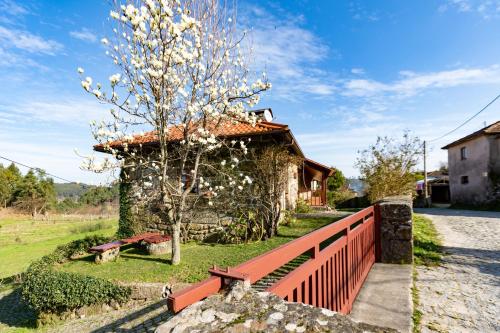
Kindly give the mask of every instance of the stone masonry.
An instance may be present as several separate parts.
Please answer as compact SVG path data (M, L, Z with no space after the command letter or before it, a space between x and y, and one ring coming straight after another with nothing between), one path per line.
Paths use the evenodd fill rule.
M412 205L410 197L400 196L402 197L392 197L386 198L378 202L381 221L380 223L381 259L381 263L386 263L407 264L412 263L413 257L412 222Z
M217 294L190 306L157 328L156 333L205 332L232 332L236 333L257 332L364 332L397 332L396 330L355 322L348 317L326 309L318 308L300 303L289 303L278 297L266 292L258 292L251 288L249 283L237 282L227 294Z

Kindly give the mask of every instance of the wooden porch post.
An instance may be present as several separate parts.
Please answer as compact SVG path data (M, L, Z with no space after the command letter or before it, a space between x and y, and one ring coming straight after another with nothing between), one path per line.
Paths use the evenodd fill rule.
M322 182L322 205L327 205L327 178L324 178Z

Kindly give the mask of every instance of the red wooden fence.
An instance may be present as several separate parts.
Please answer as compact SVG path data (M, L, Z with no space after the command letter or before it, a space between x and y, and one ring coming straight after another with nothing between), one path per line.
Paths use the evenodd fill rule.
M350 312L353 303L371 267L375 261L375 212L372 206L283 245L237 266L226 270L211 270L211 277L181 291L171 294L168 300L171 311L177 312L189 305L219 291L223 285L232 279L249 280L252 284L303 254L310 254L310 258L271 286L266 290L292 302L301 302L315 306L326 308L346 314Z

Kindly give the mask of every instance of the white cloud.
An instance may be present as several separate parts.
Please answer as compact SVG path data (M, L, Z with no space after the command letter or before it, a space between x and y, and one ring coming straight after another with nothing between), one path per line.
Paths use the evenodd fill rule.
M51 55L55 55L59 51L63 49L63 45L53 40L48 40L36 35L34 35L27 31L5 28L7 27L0 26L0 41L5 49L12 48L22 50L31 53L35 53Z
M352 68L351 71L352 74L360 75L365 74L365 72L363 68Z
M325 42L309 30L302 27L304 17L296 17L285 14L278 17L260 7L249 7L241 11L240 21L245 29L249 29L249 40L253 50L251 55L253 59L252 68L260 71L265 70L273 86L272 96L290 100L300 99L307 95L320 96L332 95L334 91L334 81L329 77L328 73L322 70L320 64L335 52L329 49Z
M500 82L500 65L493 65L493 66L482 68L463 68L452 70L424 73L418 73L411 71L404 71L400 72L400 79L389 83L385 83L370 79L354 79L346 80L344 86L342 93L347 96L367 97L379 94L384 94L388 93L403 96L413 96L424 90L436 88L444 88L474 84L488 84Z
M5 14L9 14L15 16L22 15L26 15L28 12L28 10L18 2L16 2L9 0L3 0L1 1L0 2L0 11Z
M83 30L77 31L72 31L69 33L71 37L88 42L89 42L93 43L97 41L97 37L96 36L93 32L86 28L81 29Z
M357 2L350 2L349 5L349 10L353 19L356 20L362 21L375 22L380 20L380 13L366 9L367 8Z
M41 123L48 123L69 124L83 126L87 127L90 120L100 120L106 118L109 114L106 107L91 99L63 97L53 96L59 98L52 100L42 100L37 98L7 105L7 104L0 105L0 116L9 119L14 119L17 121L24 118L24 121L35 121Z
M500 18L500 0L449 0L444 4L443 4L438 7L438 11L442 13L450 9L458 11L460 13L474 13L479 15L485 20L496 18Z

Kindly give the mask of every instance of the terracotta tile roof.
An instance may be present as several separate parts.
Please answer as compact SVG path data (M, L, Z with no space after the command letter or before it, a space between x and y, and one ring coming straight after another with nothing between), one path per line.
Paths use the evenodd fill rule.
M237 137L261 134L266 134L278 132L285 132L289 131L288 125L262 121L253 125L249 123L240 121L233 121L225 120L212 133L218 137ZM127 141L128 145L151 144L158 142L158 137L156 131L152 131L139 135L133 135L133 140ZM170 127L169 134L169 141L181 141L184 137L183 130L180 126ZM120 148L125 142L121 140L117 140L108 143L113 148ZM104 151L104 144L99 144L94 146L94 149L98 151ZM196 132L197 128L193 127L192 132ZM208 129L211 126L207 126Z
M491 135L500 134L500 121L498 121L477 131L471 134L461 138L441 148L443 149L447 149L454 146L465 142L480 136L483 135Z

